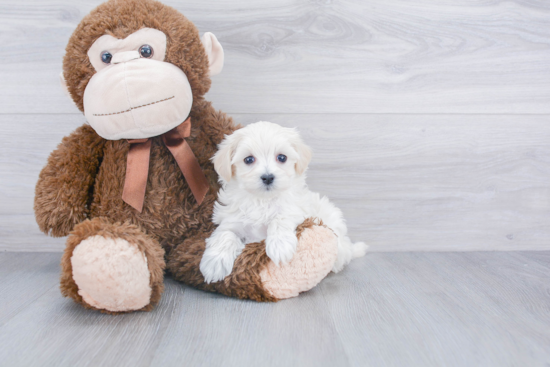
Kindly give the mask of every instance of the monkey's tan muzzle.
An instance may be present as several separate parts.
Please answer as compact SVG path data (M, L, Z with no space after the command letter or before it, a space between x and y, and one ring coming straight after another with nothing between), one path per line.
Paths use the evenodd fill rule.
M188 117L193 101L192 92L188 79L182 70L175 65L157 60L140 58L138 51L115 52L109 66L102 69L91 78L84 94L84 112L89 123L100 136L108 140L131 139L142 139L160 135L172 129L180 124Z

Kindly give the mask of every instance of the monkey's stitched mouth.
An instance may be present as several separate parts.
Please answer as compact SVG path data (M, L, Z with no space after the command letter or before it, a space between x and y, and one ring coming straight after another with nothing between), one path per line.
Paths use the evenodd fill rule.
M106 116L120 114L126 113L132 111L132 110L148 106L150 105L160 103L174 98L176 97L172 96L167 98L153 102L146 104L134 107L132 107L129 109L122 111L113 113L101 114L93 114L93 116Z

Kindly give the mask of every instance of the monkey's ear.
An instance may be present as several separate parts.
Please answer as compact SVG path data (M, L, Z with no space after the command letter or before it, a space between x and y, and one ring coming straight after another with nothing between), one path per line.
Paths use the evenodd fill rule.
M64 78L63 72L61 72L60 75L60 83L63 90L65 94L70 100L73 104L75 106L77 106L69 92L66 82Z
M221 45L214 34L209 32L207 32L202 36L201 41L208 57L209 65L209 72L210 76L212 76L220 73L223 67L224 61L224 53L223 49Z

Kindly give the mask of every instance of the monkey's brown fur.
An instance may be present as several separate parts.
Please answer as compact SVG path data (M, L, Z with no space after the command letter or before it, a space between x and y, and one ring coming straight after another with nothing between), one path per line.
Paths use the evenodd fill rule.
M205 249L205 237L198 236L187 239L181 246L174 250L175 254L168 262L167 266L170 270L175 278L200 289L216 292L239 298L247 298L259 301L276 301L277 299L264 290L261 284L260 273L270 260L266 255L265 242L247 244L242 253L236 260L231 274L225 278L223 282L208 284L204 283L203 277L199 270L199 264ZM321 223L318 224L311 218L303 222L297 229L297 236L299 239L303 231L316 225L324 225ZM193 253L197 256L189 257L189 253Z
M199 269L205 240L215 228L210 220L219 187L217 175L210 160L224 136L238 128L224 113L214 110L204 96L211 84L208 72L208 59L194 25L177 11L154 0L112 0L101 5L84 18L70 38L63 63L64 77L73 100L82 112L84 90L95 71L88 58L87 51L96 39L106 33L121 39L144 27L156 28L167 35L166 61L178 66L185 72L193 91L193 103L191 111L192 131L187 141L197 158L210 184L210 189L201 205L197 204L176 162L159 137L152 138L149 173L143 210L141 214L121 200L121 195L124 183L129 142L122 140L113 141L103 139L88 125L83 125L63 140L49 158L46 166L40 174L36 188L35 207L36 218L41 230L54 236L67 236L70 232L62 262L61 290L64 295L89 308L94 308L82 299L72 276L71 258L74 248L87 237L98 235L110 238L119 237L138 247L146 256L150 273L151 301L143 310L150 310L159 301L163 288L164 255L168 269L176 279L199 288L241 298L247 298L262 301L276 301L263 287L259 274L268 261L263 243L249 244L236 261L233 272L224 282L206 285ZM308 221L304 226L314 225Z
M102 4L85 16L75 30L68 43L63 63L64 76L71 94L78 108L83 111L83 99L84 91L89 81L95 72L87 56L88 50L95 40L106 34L122 39L144 27L160 30L167 36L167 45L165 57L165 61L174 64L183 70L187 77L192 89L194 101L199 102L210 87L211 82L208 69L208 59L199 38L199 34L194 24L176 10L157 1L149 0L111 0Z
M86 220L75 227L67 241L67 246L61 262L62 271L61 282L61 289L64 296L73 298L78 303L82 304L85 308L96 309L96 308L86 303L78 293L78 288L72 277L72 269L71 258L74 250L78 244L87 238L92 236L97 235L107 238L120 238L135 244L146 256L148 260L148 268L150 273L151 299L150 303L140 310L146 311L150 311L159 301L164 288L163 279L163 273L165 268L164 255L164 251L157 241L143 233L139 227L125 223L118 223L112 224L101 218L95 218L91 220Z

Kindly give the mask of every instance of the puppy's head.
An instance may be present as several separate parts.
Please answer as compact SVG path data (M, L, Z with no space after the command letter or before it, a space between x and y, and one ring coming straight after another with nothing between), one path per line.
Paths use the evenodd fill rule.
M297 130L283 127L273 123L261 121L247 126L226 137L219 145L219 149L212 159L215 169L224 183L235 180L241 188L259 196L269 196L292 187L296 180L302 177L311 159L312 154L310 149L302 140Z

